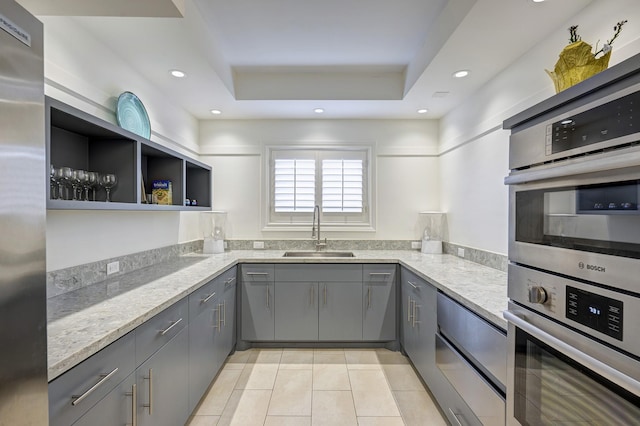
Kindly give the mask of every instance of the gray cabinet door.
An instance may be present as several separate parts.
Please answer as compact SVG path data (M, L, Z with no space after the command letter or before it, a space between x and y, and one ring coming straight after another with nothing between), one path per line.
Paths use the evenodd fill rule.
M435 336L437 329L437 289L403 267L401 271L402 323L402 338L405 351L427 384L435 366Z
M318 284L311 282L277 282L275 285L275 303L277 307L275 314L275 339L283 341L313 341L318 339Z
M236 310L236 276L234 275L230 277L225 277L223 282L221 285L223 297L222 299L221 314L221 321L222 321L220 345L217 345L217 351L223 362L232 350L235 344L235 340L236 326L235 322Z
M219 300L214 298L207 301L207 308L191 321L188 328L189 345L188 364L189 375L188 388L189 413L193 410L217 373L225 358L220 357L216 347L221 345L221 334L219 330L220 326Z
M74 424L74 426L108 426L134 424L133 419L134 411L133 404L134 400L133 397L135 390L135 374L131 374L111 391Z
M319 294L319 325L318 336L320 341L362 341L362 282L327 282L318 284Z
M396 302L395 265L365 265L363 289L363 340L374 341L390 341L396 339L396 312L397 314Z
M242 284L241 320L242 318L241 333L241 339L251 341L272 341L274 338L274 283L269 281L260 281L250 282L244 281Z
M189 415L188 404L188 329L183 329L170 341L139 367L136 371L138 426L170 426L181 425L185 423Z

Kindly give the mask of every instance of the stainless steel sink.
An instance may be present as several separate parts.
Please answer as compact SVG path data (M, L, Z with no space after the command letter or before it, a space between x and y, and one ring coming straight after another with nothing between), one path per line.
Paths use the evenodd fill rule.
M310 257L317 258L346 257L356 257L352 252L338 252L316 251L288 251L284 253L283 257Z

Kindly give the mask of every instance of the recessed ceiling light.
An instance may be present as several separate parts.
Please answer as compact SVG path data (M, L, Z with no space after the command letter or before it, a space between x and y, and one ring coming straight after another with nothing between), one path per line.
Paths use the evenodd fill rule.
M543 2L546 0L532 0L534 3L538 3Z
M315 108L314 111L315 113L320 114L324 113L324 109L322 108Z
M419 109L418 108L417 113L422 114L424 114L428 112L428 109L421 108L423 109Z
M171 75L177 78L181 78L185 77L186 74L182 71L176 69L170 71Z
M210 110L211 113L215 115L220 115L222 112L220 110L216 109L214 109Z
M453 76L457 78L463 78L468 76L470 72L467 70L460 70L453 73Z

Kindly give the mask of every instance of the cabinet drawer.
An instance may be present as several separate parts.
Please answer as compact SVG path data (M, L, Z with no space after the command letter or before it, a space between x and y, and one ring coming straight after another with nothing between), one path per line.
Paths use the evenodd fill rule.
M216 309L216 305L223 295L223 282L218 279L219 277L213 280L212 280L189 295L188 299L189 301L189 320L190 322L203 312L209 310Z
M135 336L133 332L124 336L57 378L49 384L49 421L52 426L59 425L67 426L73 423L106 395L135 370Z
M161 312L136 329L135 350L136 365L139 365L160 348L174 337L181 330L187 326L188 320L188 300L185 298Z
M276 281L283 282L362 282L362 264L280 264L275 265L275 273Z
M198 289L189 295L189 320L191 321L204 311L218 308L215 305L221 301L225 292L236 286L236 267L233 267L223 273Z
M439 369L473 412L478 419L466 419L469 421L478 420L485 425L505 425L505 401L483 377L459 354L440 336L436 334L436 362Z
M438 293L437 309L438 321L441 331L450 341L470 358L482 372L492 379L501 390L505 392L506 376L507 335L477 315L442 293Z
M374 265L364 264L363 267L363 280L365 283L378 284L389 284L395 282L396 268L396 264L380 265Z
M242 278L243 282L259 282L274 281L274 264L245 264L241 266L241 270Z

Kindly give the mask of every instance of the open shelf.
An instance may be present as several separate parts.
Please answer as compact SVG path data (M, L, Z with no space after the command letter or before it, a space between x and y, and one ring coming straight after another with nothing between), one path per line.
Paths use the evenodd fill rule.
M198 161L178 153L98 118L51 98L46 98L46 127L48 163L56 167L69 167L76 170L94 171L103 174L111 173L117 175L117 184L111 191L111 202L106 202L106 190L98 188L93 202L93 190L89 191L89 201L58 199L58 191L50 191L46 208L53 209L94 210L98 209L113 210L206 210L211 208L211 167ZM172 182L172 205L147 204L144 194L152 194L153 180L167 180ZM185 198L198 200L198 206L185 206ZM69 190L64 190L65 198L72 198Z

